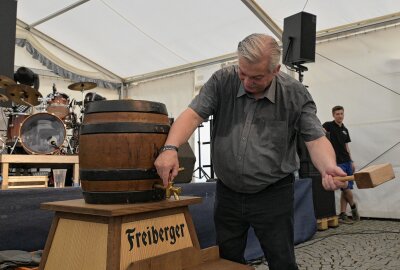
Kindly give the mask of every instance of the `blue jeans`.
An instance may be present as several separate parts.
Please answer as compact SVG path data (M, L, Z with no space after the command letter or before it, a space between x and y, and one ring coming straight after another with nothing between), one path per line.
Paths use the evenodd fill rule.
M260 243L269 266L269 270L298 270L295 260L294 247L294 229L293 224L294 206L294 176L291 174L276 183L257 193L253 194L239 193L232 190L227 187L219 180L217 184L215 204L214 218L217 236L217 240L222 258L240 263L245 263L244 255L247 239L248 229L252 226Z

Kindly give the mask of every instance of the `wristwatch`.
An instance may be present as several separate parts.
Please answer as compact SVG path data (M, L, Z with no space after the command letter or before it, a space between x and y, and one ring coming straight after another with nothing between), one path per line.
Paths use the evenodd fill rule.
M159 153L161 153L167 150L176 150L174 151L178 152L178 147L177 147L173 145L166 145L162 146L159 150Z

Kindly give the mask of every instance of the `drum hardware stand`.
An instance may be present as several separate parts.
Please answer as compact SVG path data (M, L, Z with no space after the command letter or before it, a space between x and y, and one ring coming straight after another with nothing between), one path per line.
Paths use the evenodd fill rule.
M10 153L8 154L13 154L13 153L18 142L20 142L21 144L22 141L20 137L18 136L14 144L12 145L14 146L9 147L11 146L7 146L10 148Z
M93 82L76 82L78 83L74 83L68 86L69 89L72 90L80 91L82 95L82 105L81 114L80 118L82 123L84 111L85 98L84 95L84 91L92 89L98 86L97 85L97 84Z
M10 150L9 154L13 154L13 153L18 142L21 142L21 138L18 136L15 141L13 145L11 146L5 145L4 149L1 151L5 151L3 150L9 148ZM8 114L5 114L5 116L8 120L9 119L11 114L12 116L14 112L15 113L14 109L18 107L17 106L13 101L12 103L12 108L8 109ZM6 123L7 128L8 130L8 127ZM3 112L4 114L4 111Z
M73 149L70 143L70 138L71 140L72 136L67 136L66 140L67 142L67 146L68 144L67 149L69 149L71 154L73 154ZM68 153L68 150L67 151Z
M38 112L45 112L47 111L46 108L45 104L47 103L49 99L45 98L38 98L39 102L40 101L39 105L37 105L38 109Z
M69 149L70 153L71 154L75 154L74 148L72 146L70 142L70 140L74 137L73 133L72 135L68 135L66 136L67 148L66 146L67 150L67 154Z
M79 103L78 106L81 106L80 111L81 115L80 115L79 119L81 123L83 122L84 108L84 91L87 90L82 87L80 91L82 96L82 100L80 105Z
M21 99L24 103L28 104L29 107L32 108L35 106L27 101L26 102L24 98L21 98Z
M57 150L52 153L54 155L61 155L62 153L62 144L61 146L57 146L56 144L51 143L51 144L54 148L55 149Z
M7 152L3 152L7 149L7 147L6 143L4 139L0 137L0 146L1 144L0 149L0 154L7 154Z
M195 173L197 171L199 171L199 179L201 179L203 174L207 181L208 180L210 179L210 177L205 171L203 168L201 161L201 147L200 132L200 128L205 126L201 125L203 124L200 124L197 129L198 139L197 143L198 145L198 167L192 172Z

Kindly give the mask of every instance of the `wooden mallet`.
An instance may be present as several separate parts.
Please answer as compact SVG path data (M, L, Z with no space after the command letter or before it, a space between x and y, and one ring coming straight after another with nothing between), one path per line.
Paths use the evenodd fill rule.
M334 177L334 180L343 181L341 182L355 180L358 189L373 188L383 183L395 178L394 172L391 164L387 163L383 164L374 165L367 167L355 173L351 176L341 177Z

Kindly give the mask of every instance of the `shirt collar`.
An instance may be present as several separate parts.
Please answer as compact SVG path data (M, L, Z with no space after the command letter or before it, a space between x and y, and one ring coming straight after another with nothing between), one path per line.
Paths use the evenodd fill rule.
M275 76L272 81L270 86L264 93L264 97L271 101L273 103L275 103L276 91L277 84L276 80L276 76ZM237 97L240 97L246 94L247 94L244 88L243 82L241 82L238 92ZM247 95L251 96L253 95L249 94Z
M335 120L333 120L333 122L336 126L341 128L344 127L344 123L342 121L342 125L337 124Z

